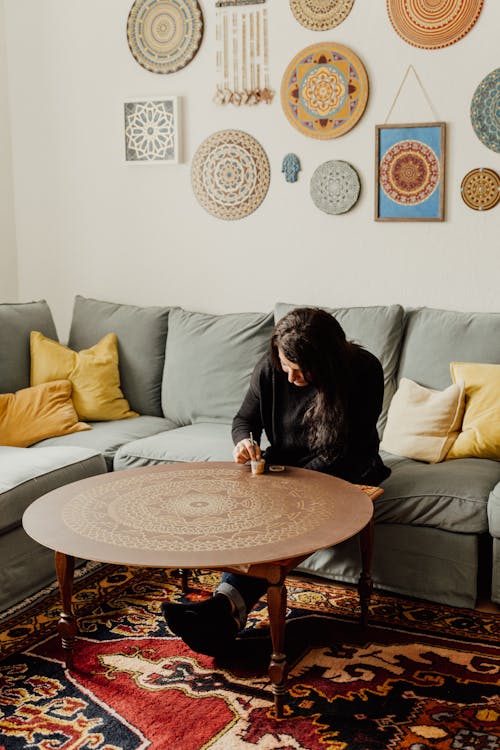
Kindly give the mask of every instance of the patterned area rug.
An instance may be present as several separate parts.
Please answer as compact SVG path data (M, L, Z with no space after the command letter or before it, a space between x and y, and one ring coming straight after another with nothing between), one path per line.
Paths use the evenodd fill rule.
M287 648L290 670L284 719L275 720L267 672L270 647L266 606L262 601L252 615L250 625L222 661L196 654L170 634L158 610L163 598L181 600L178 576L155 570L103 567L89 572L74 585L80 635L75 652L75 670L65 671L55 625L59 611L57 591L49 591L0 619L0 750L87 750L245 750L495 750L500 747L500 617L377 594L372 599L369 628L361 630L356 591L314 579L291 577L288 588ZM191 576L190 598L197 600L209 595L219 576L198 571Z

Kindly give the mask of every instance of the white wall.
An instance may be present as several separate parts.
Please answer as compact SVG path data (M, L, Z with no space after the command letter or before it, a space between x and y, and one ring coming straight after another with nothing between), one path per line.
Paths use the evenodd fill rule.
M216 312L271 309L276 300L329 305L354 305L400 302L404 304L480 310L500 310L497 292L500 264L500 207L481 214L466 207L460 196L460 183L467 170L484 165L500 172L500 155L486 148L475 136L468 115L473 92L483 77L499 65L500 2L486 0L477 24L463 40L443 50L423 51L406 44L391 28L383 0L356 0L348 18L338 28L322 33L305 30L293 17L287 0L269 0L271 83L278 93L272 105L251 108L217 107L212 101L215 84L215 2L202 0L206 26L202 47L192 63L176 74L162 76L147 72L131 57L126 40L126 22L132 0L5 0L11 105L20 299L48 298L61 334L68 325L74 294L140 304L177 304L192 309ZM438 115L448 125L446 222L374 222L374 125L383 123L409 63L415 66ZM287 122L280 105L279 92L282 73L293 56L305 46L326 38L351 47L363 60L370 80L370 98L364 115L354 129L337 140L319 141L304 137ZM255 136L268 152L272 174L269 195L254 214L240 221L221 221L206 213L195 200L190 183L190 163L197 147L209 134L224 128L239 128ZM184 162L177 166L131 166L123 162L122 102L130 96L179 94L184 108ZM320 162L338 158L351 162L361 176L363 194L354 209L341 216L327 216L315 207L309 197L309 179ZM391 117L391 122L426 122L433 118L424 96L411 78ZM281 173L281 158L289 151L298 153L304 167L297 184L286 184Z
M7 302L16 301L18 294L16 245L13 200L11 149L7 81L7 66L5 46L5 29L3 0L0 0L0 7L0 300Z

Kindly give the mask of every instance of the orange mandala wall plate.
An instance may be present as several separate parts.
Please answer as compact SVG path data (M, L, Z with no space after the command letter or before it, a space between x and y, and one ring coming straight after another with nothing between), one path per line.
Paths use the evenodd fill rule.
M387 0L387 9L390 20L396 32L408 43L414 46L427 49L437 49L451 45L463 38L474 26L480 14L483 4L483 0Z
M297 54L289 64L283 76L281 88L281 98L283 109L288 120L300 132L310 137L320 139L332 139L343 135L354 127L363 114L367 103L369 86L367 74L362 62L353 51L347 47L331 42L324 42L307 47Z

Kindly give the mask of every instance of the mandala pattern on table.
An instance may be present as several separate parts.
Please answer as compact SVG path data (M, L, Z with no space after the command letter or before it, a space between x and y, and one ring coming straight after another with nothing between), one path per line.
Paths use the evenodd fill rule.
M128 42L132 55L141 66L154 73L167 74L173 73L187 65L195 55L201 43L203 31L203 16L197 0L135 0L130 11L127 24L127 32Z
M339 214L344 213L354 206L358 199L360 191L360 182L356 170L347 162L339 160L333 160L321 164L315 171L311 179L310 190L312 200L319 209L329 214Z
M496 206L500 199L500 176L493 170L486 168L479 168L472 170L466 174L461 183L461 192L462 198L466 205L475 210L488 210Z
M295 18L306 28L317 31L324 31L335 27L341 23L348 15L351 11L354 0L290 0L290 7Z
M368 78L364 67L359 58L347 47L331 43L323 43L309 46L296 55L288 66L282 79L281 96L283 109L290 123L302 133L311 137L321 139L330 139L338 137L351 130L361 117L365 109L368 97Z
M500 152L500 68L497 68L487 75L481 82L474 93L471 106L471 120L475 133L485 146L496 152Z
M191 174L193 189L200 204L210 213L219 218L231 220L243 218L257 209L267 193L270 180L270 170L267 155L258 141L245 132L236 130L225 130L214 133L201 144L193 159Z
M172 100L161 100L159 101L128 102L124 105L125 119L126 160L137 162L152 162L156 161L167 162L176 160L176 129L174 105Z
M385 194L394 202L404 205L414 205L424 202L432 195L440 181L440 167L439 160L435 153L428 145L416 140L399 142L387 150L380 163L379 174L380 184Z
M448 46L458 41L466 35L475 24L480 14L483 4L483 0L387 0L387 9L390 20L396 32L408 43L414 46L427 49L436 49Z

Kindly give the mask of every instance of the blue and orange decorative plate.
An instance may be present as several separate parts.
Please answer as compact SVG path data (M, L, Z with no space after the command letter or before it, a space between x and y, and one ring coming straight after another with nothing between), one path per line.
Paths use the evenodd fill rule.
M477 136L485 146L496 152L500 152L500 68L497 68L487 75L481 82L474 93L471 105L471 119L472 125Z
M369 87L367 74L361 61L354 52L347 47L331 42L322 42L305 48L295 56L288 66L283 76L281 88L281 99L284 112L290 123L303 134L316 139L332 139L343 135L354 127L364 112L367 103Z
M127 25L127 38L132 55L141 66L152 72L162 74L170 74L183 68L193 59L201 43L203 32L203 16L197 0L135 0L129 13Z

